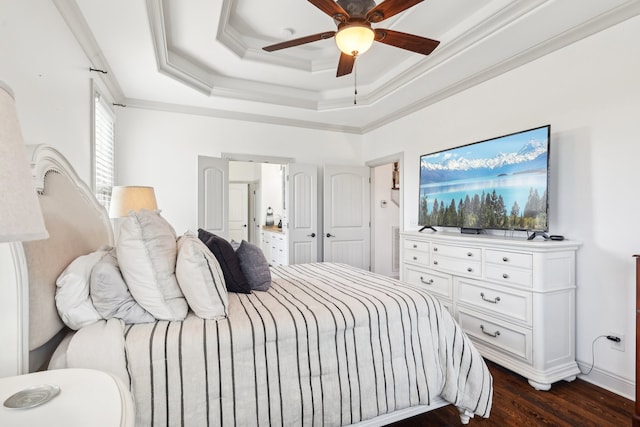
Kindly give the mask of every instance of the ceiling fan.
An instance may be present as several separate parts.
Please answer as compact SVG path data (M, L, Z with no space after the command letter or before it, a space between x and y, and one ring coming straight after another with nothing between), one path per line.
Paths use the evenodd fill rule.
M423 1L424 0L385 0L376 5L375 0L307 0L335 20L338 27L337 31L329 31L303 37L263 47L263 50L270 52L331 38L335 36L337 45L341 51L336 77L352 73L356 57L368 50L374 40L382 43L425 55L429 54L439 45L439 41L401 32L385 29L371 27L371 23L378 23L395 15Z

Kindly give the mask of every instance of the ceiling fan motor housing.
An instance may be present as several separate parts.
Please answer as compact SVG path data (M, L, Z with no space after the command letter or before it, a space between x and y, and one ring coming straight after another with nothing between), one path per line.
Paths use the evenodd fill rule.
M371 9L376 6L375 0L338 0L337 3L353 18L365 18L367 12Z

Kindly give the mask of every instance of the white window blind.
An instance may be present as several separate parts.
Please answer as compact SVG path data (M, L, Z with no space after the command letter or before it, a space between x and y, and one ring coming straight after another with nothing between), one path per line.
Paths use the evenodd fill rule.
M94 99L94 191L99 202L108 210L111 198L112 188L115 182L114 149L114 130L115 120L114 115L102 96L96 92Z

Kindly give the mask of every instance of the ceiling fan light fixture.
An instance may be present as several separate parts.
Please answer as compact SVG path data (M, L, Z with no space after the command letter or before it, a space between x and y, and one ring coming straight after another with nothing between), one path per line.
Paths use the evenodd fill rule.
M369 25L357 23L352 23L341 27L335 36L335 40L338 47L344 54L356 56L356 55L360 55L368 50L371 46L374 40L375 34Z

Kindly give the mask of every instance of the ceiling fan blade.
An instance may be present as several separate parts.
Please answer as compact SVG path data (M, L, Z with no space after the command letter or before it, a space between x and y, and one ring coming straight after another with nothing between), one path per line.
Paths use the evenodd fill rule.
M424 0L386 0L369 10L365 19L370 22L375 23L380 22L408 9L413 6L423 1Z
M341 53L337 69L336 77L340 77L351 73L353 69L355 62L355 56L346 54L345 53Z
M350 19L349 14L337 3L333 0L307 0L321 10L326 14L335 19L339 21L344 22Z
M287 41L264 47L262 49L268 52L279 50L313 42L317 41L331 38L335 35L336 31L328 31L326 32L320 33L299 38Z
M375 29L375 40L382 43L425 55L429 55L440 43L439 41L414 35L386 29Z

